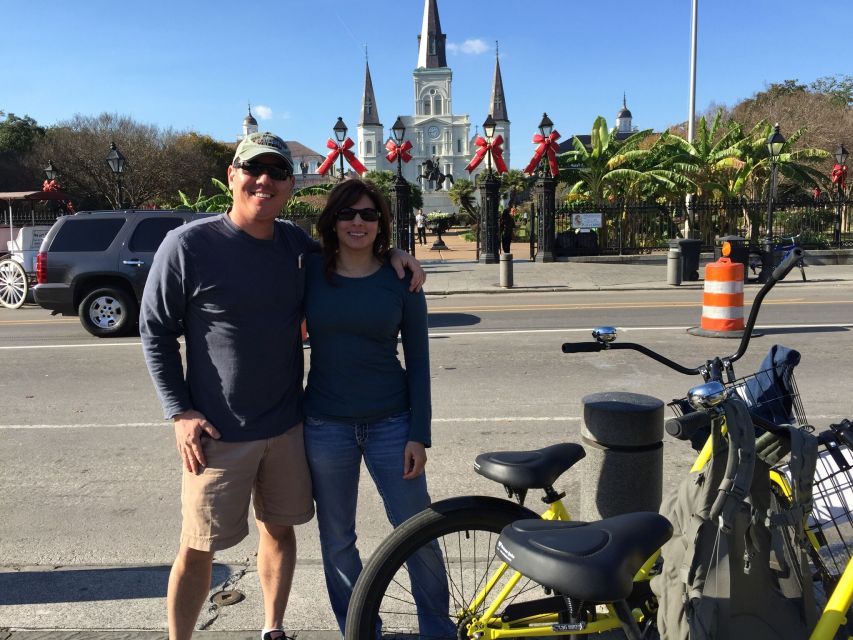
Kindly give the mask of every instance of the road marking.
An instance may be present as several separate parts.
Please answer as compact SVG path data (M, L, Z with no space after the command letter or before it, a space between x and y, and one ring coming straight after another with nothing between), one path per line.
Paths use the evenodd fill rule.
M26 325L49 324L72 324L79 323L79 319L49 319L45 320L0 320L0 325Z
M582 327L580 328L525 329L500 330L460 331L451 332L445 331L431 331L428 336L436 338L458 336L482 336L520 334L586 333L590 333L593 327ZM58 349L122 347L132 346L141 348L141 342L95 342L80 344L30 345L0 346L0 351L14 350ZM755 326L755 330L788 329L808 329L853 328L853 323L835 323L831 324L763 324ZM696 324L691 325L628 327L616 327L620 331L624 332L637 331L685 331Z
M42 430L75 429L131 428L162 428L171 426L170 422L140 422L136 423L102 424L94 423L66 424L10 424L6 425L0 424L0 431L7 430ZM489 417L475 417L459 418L449 417L432 419L432 423L450 424L469 423L552 422L578 422L582 420L582 416L493 416ZM833 415L809 415L810 420L830 421L839 419Z
M671 302L667 301L649 302L576 303L504 306L496 305L486 305L458 307L440 307L429 306L429 314L472 312L530 311L553 310L581 310L604 309L653 309L702 307L702 299L694 301L684 302ZM778 299L770 301L764 301L762 305L815 305L838 304L853 304L853 300L849 299L816 301L800 298L792 299Z

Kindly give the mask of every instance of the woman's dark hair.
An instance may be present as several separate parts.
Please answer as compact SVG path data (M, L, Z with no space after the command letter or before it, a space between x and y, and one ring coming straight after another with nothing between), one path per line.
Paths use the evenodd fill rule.
M389 204L384 196L374 184L358 178L350 178L336 185L329 194L326 205L320 215L317 225L318 232L323 249L325 268L328 277L334 272L339 245L335 228L338 212L353 205L364 195L368 196L376 210L381 214L378 223L378 233L373 245L373 254L382 261L390 249L391 225Z

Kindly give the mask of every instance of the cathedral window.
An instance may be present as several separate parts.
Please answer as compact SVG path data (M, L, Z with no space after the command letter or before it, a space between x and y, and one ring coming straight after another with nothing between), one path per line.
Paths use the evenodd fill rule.
M462 141L461 139L457 139L457 147L456 152L458 153L462 153Z
M426 98L423 102L423 115L431 115L431 102L430 98Z
M442 101L440 96L436 96L434 99L434 112L437 116L438 115L442 114Z
M366 141L365 142L365 155L369 155L368 156L373 154L373 148L372 141L368 140Z
M429 39L429 54L432 55L436 55L436 37L434 36L430 36Z

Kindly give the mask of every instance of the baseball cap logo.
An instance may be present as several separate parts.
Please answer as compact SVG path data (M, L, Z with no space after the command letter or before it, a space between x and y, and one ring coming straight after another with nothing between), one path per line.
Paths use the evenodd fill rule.
M255 144L272 147L282 151L288 150L288 148L284 142L279 138L269 133L255 133L250 136L250 141Z

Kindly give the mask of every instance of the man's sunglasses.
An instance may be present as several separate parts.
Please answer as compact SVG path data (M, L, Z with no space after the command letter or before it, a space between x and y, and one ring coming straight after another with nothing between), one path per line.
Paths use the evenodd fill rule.
M233 163L235 167L240 169L249 175L254 178L258 178L263 174L267 174L271 179L281 181L290 178L293 174L292 170L286 167L278 165L271 165L258 163L244 162Z
M352 208L344 208L337 213L337 219L343 221L352 221L355 217L357 213L364 222L374 222L380 220L381 213L377 210L373 208L356 209Z

